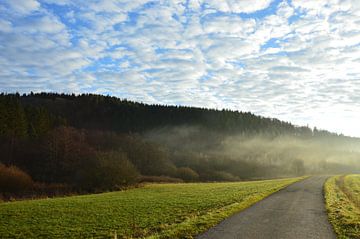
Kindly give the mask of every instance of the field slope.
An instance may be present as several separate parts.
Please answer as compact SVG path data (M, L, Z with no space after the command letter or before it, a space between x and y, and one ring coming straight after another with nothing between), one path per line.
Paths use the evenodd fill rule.
M346 176L336 176L332 177L327 181L325 185L326 201L329 217L330 220L337 234L340 239L350 238L352 239L356 238L360 238L360 175L348 175Z
M116 232L118 238L132 238L136 237L159 238L189 238L204 231L230 215L243 209L271 194L302 178L270 180L249 182L217 183L169 184L154 184L126 191L51 199L35 200L4 203L0 203L0 238L112 238Z

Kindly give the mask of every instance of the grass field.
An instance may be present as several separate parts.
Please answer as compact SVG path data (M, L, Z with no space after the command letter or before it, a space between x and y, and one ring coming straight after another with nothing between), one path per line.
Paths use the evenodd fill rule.
M332 177L328 179L325 185L326 202L330 220L337 234L339 239L349 238L353 239L356 238L360 238L360 175L349 175L345 176L338 176Z
M132 189L127 191L49 199L0 203L0 238L114 238L115 231L118 238L189 238L207 229L233 213L241 210L288 185L301 179L300 178L290 179L270 180L249 182L215 183L167 184L150 184L140 188Z

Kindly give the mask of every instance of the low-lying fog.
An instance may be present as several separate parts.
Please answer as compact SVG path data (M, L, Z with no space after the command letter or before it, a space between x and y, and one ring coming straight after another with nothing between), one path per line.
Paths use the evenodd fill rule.
M153 130L145 135L147 139L165 147L178 165L190 167L196 169L210 168L229 173L236 177L252 178L296 175L313 174L320 174L360 173L360 140L358 139L340 136L314 136L306 137L291 135L286 135L272 136L261 134L252 135L244 134L219 133L214 131L209 131L202 128L193 126L189 127L181 126L183 127L172 127Z

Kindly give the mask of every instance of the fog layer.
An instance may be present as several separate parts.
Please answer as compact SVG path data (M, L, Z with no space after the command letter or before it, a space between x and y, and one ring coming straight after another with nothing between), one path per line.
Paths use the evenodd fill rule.
M189 167L199 172L209 171L209 173L218 172L229 174L228 176L240 179L294 176L312 174L327 174L360 173L360 141L356 139L340 136L328 136L312 135L307 137L292 135L286 135L270 136L262 134L224 134L194 126L183 126L179 127L167 127L150 131L145 134L145 138L166 148L170 154L170 158L174 161L177 166Z

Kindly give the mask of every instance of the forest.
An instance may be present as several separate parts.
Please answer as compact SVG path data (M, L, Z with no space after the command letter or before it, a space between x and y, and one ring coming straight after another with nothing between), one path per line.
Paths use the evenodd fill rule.
M0 94L0 188L4 195L49 194L69 192L98 192L118 189L145 182L235 181L295 176L310 174L331 174L360 172L359 147L360 140L318 129L295 125L275 119L258 116L248 112L179 106L152 105L130 101L114 97L91 94L81 94L33 93L28 94Z

